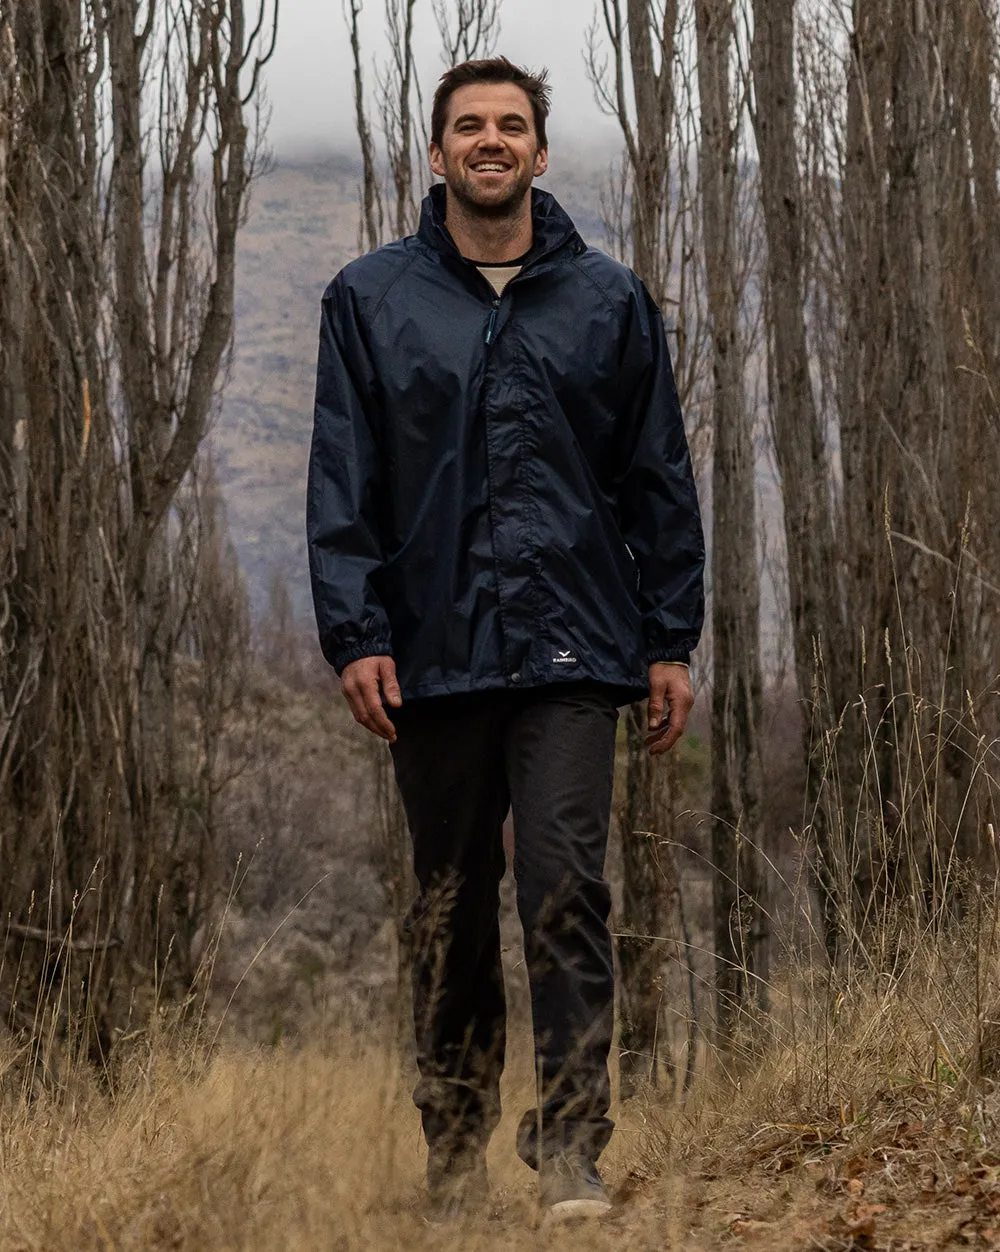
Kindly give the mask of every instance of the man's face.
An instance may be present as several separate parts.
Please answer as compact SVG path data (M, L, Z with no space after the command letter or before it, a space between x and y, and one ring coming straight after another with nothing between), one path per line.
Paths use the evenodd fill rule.
M547 149L539 149L530 100L521 87L506 83L467 84L456 90L449 102L448 114L440 146L432 142L430 146L431 166L434 173L444 178L450 191L466 208L484 216L506 216L516 210L530 189L533 179L547 171Z

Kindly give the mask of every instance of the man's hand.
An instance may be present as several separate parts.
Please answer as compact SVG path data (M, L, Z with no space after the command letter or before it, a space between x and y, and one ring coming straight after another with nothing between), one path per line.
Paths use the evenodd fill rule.
M391 707L397 708L403 705L393 658L388 656L374 656L360 659L346 666L341 677L342 690L356 721L377 736L391 743L396 741L396 731L382 704L382 693Z
M653 663L649 668L648 732L645 741L651 756L661 755L672 749L684 733L689 714L694 702L689 670L686 666L670 663Z

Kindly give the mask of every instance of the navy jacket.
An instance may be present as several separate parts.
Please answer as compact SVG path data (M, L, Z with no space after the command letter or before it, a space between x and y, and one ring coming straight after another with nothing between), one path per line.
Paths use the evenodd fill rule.
M587 678L615 685L636 699L648 693L647 664L659 660L687 660L702 628L704 542L689 453L660 314L639 279L627 268L585 244L552 196L533 191L534 244L522 271L500 299L472 263L462 258L444 225L444 189L436 186L425 201L418 233L353 261L335 278L323 296L314 428L309 471L307 526L312 587L322 650L337 672L363 656L392 654L404 699L498 688L520 688Z

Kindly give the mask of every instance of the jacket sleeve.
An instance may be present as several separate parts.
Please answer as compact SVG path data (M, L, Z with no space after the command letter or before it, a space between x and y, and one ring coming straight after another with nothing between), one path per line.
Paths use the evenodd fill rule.
M339 674L350 663L367 656L391 655L391 636L387 614L372 585L372 575L383 562L378 520L382 483L376 379L350 291L340 275L330 286L322 300L314 423L307 487L307 537L312 590L322 653Z
M704 538L690 455L660 312L642 285L638 282L631 309L622 368L628 399L621 421L618 445L620 473L618 500L622 532L639 570L638 592L648 663L664 661L688 662L699 640L704 620Z

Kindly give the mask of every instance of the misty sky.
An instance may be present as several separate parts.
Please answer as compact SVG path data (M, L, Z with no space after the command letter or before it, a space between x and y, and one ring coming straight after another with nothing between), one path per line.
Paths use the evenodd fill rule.
M340 0L282 0L278 47L268 71L268 93L273 109L269 138L276 155L320 148L353 149L354 127L350 50ZM541 64L549 66L554 93L550 138L555 149L561 137L605 144L615 135L614 124L597 110L585 73L582 56L585 34L593 13L592 0L503 0L502 29L497 51L533 68ZM416 8L419 68L427 106L442 65L430 0L418 0ZM366 86L372 86L371 58L385 56L382 0L365 0L363 36L366 42Z

